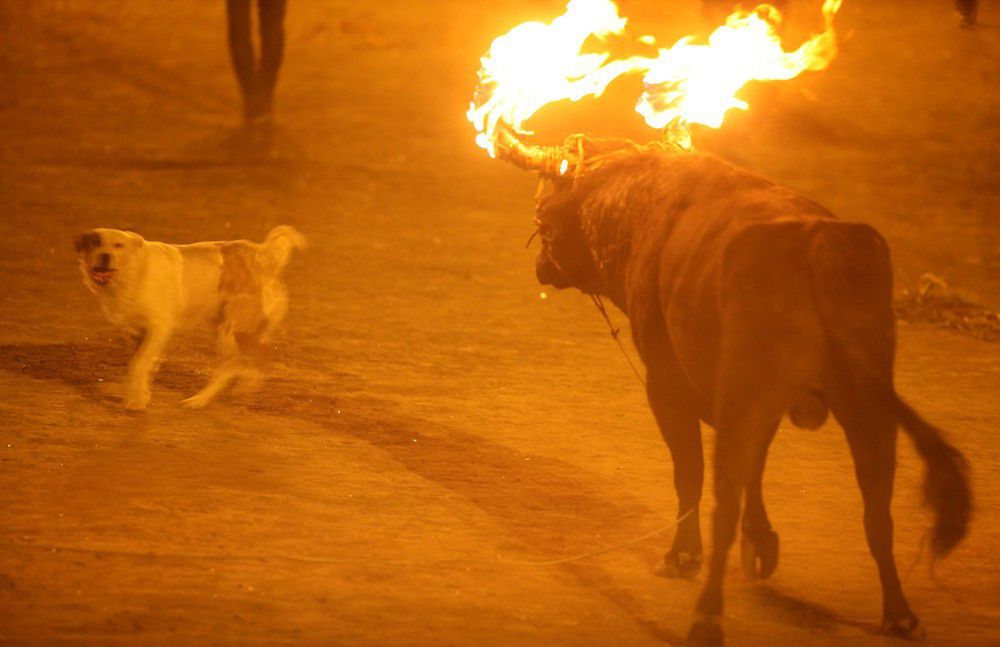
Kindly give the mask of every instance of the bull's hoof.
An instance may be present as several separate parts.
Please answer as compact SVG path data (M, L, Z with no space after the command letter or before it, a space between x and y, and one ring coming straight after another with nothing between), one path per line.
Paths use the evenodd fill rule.
M702 563L702 554L683 551L678 551L670 550L657 565L654 570L654 574L661 577L685 579L692 579L699 573Z
M909 613L901 618L887 618L882 621L881 633L891 636L916 641L920 641L926 639L926 634L917 617L913 613Z
M743 571L752 582L765 579L772 575L778 565L779 541L777 533L772 530L768 530L750 535L744 532L741 539L741 559Z
M700 647L714 647L724 645L724 636L720 623L714 620L709 619L707 620L699 620L694 623L689 631L685 642L688 645Z

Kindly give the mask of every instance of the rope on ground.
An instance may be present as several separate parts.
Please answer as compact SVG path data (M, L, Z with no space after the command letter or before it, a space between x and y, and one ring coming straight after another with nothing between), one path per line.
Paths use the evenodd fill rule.
M110 549L42 543L12 542L1 542L0 547L12 549L34 549L57 553L62 552L158 559L170 558L175 559L233 561L283 561L314 564L374 564L390 566L417 566L430 567L465 564L534 567L545 567L577 562L626 548L656 536L676 526L693 514L695 510L691 509L669 524L643 535L624 542L586 553L564 558L537 561L505 559L499 556L495 559L455 558L424 560L400 560L376 558L318 557L277 553L238 554L184 552L168 552Z

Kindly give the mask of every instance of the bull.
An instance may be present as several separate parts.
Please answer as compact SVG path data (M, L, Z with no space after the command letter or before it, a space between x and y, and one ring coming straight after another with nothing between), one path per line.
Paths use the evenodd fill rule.
M823 206L789 189L712 156L620 141L598 141L577 137L561 148L525 145L511 129L503 129L498 144L498 156L542 175L536 202L536 226L542 244L535 268L540 283L609 298L629 319L633 341L645 367L648 402L672 457L679 519L672 545L657 570L668 577L693 578L703 562L699 511L704 471L701 422L716 430L714 504L709 573L697 602L688 641L698 644L722 644L723 574L742 510L741 553L744 570L753 580L767 578L777 566L779 544L762 499L762 478L769 446L784 415L797 427L819 428L831 411L846 434L863 500L865 537L877 566L883 594L883 632L904 638L923 632L902 590L893 554L893 524L890 512L898 425L903 427L926 464L924 499L935 515L930 545L936 558L947 554L965 537L972 503L964 457L895 393L893 377L895 342L890 255L885 241L872 226L839 220Z

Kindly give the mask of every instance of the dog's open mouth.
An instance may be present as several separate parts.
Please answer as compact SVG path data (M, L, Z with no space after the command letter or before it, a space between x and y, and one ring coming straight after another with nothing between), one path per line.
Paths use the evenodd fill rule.
M114 269L102 267L95 267L90 269L90 277L95 284L103 286L107 284L111 279L115 271Z

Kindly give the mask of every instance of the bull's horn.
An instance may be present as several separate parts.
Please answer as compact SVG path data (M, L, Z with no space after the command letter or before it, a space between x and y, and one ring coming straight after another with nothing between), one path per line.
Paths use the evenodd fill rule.
M498 158L512 163L525 170L536 171L544 177L557 178L571 176L575 164L574 155L564 146L552 146L530 145L523 143L518 137L516 132L506 123L501 122L498 126L495 147Z

